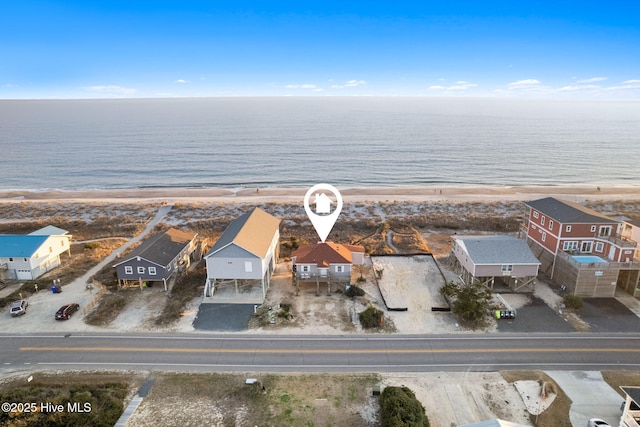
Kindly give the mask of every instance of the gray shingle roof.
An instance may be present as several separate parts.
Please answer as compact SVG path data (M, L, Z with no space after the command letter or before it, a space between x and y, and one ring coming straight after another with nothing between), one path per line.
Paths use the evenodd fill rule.
M570 223L577 224L606 223L617 224L617 221L594 210L585 207L579 204L567 201L556 199L551 196L546 198L525 202L526 205L542 213L546 216L560 223L566 224Z
M477 265L514 264L541 264L531 251L526 241L508 236L474 236L456 238L460 245L465 249L473 263Z
M640 405L640 387L630 386L621 386L620 388L638 405Z
M163 267L168 265L185 247L197 234L190 232L186 232L171 228L165 232L154 235L144 241L134 250L127 256L127 258L116 265L120 264L138 256Z

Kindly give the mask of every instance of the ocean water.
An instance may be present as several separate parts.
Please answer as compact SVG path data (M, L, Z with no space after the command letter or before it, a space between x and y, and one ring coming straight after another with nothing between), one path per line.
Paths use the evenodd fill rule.
M640 185L640 101L615 101L521 100L461 98L307 98L277 98L209 98L187 99L0 101L0 189L40 190L49 189L106 189L162 187L225 187L308 186L322 181L341 186L472 185Z

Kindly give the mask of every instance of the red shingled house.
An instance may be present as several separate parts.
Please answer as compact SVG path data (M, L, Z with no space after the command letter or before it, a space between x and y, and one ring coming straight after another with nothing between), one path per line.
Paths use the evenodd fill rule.
M302 282L316 282L319 293L319 283L324 282L328 283L329 291L332 283L343 285L350 283L352 264L361 265L364 261L364 250L363 246L344 245L331 242L324 242L311 245L304 245L292 253L292 261L296 287Z

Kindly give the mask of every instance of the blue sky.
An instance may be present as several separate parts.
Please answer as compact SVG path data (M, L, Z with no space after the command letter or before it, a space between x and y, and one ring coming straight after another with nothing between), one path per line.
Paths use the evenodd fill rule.
M0 99L31 98L78 98L212 96L460 96L640 99L640 2L627 0L602 2L580 1L384 1L253 1L53 1L15 0L0 4Z

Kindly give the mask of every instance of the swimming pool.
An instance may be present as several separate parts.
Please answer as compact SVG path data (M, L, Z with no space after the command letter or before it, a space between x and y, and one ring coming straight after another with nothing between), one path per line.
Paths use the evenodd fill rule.
M576 261L580 263L604 263L608 262L598 256L592 255L585 255L583 256L572 256L572 258Z

